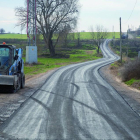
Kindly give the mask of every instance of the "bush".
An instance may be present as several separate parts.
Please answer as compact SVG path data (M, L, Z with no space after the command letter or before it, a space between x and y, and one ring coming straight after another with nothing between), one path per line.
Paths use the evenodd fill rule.
M133 61L129 61L128 63L124 64L124 65L120 71L121 77L122 77L122 81L124 81L125 82L130 80L131 79L135 78L136 79L140 79L140 60L135 60Z
M133 58L133 57L137 57L138 55L138 53L136 52L130 52L129 54L128 52L128 57Z

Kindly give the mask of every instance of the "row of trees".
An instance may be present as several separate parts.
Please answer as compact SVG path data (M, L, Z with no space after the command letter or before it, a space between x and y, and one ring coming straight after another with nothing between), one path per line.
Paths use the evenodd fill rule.
M101 43L103 43L104 39L107 39L109 35L108 30L101 25L97 25L95 28L95 30L91 25L89 32L90 30L90 34L93 44L98 47L97 53L99 53L99 51ZM73 40L77 39L77 43L76 47L79 48L81 46L80 43L80 32L71 33L67 32L63 32L63 33L60 37L59 42L63 43L61 42L63 42L64 46L67 47L68 43L72 40Z
M6 31L2 28L0 28L0 34L4 34L5 32Z
M36 21L37 19L37 28L39 33L42 34L43 37L46 44L46 47L49 48L50 54L52 56L56 55L55 54L55 47L58 42L62 37L65 38L65 41L67 41L66 39L68 35L68 33L69 33L74 30L77 24L78 17L79 13L80 6L79 5L78 0L36 0L37 6L36 8L37 12ZM25 0L25 7L19 7L15 9L16 16L18 17L18 25L23 29L26 27L27 19L26 20L27 14L27 3ZM98 47L98 53L99 51L99 47L102 39L106 38L107 34L106 30L102 27L104 26L97 26L96 31L97 29L97 33L95 35L92 27L91 29L91 34L93 39L95 43ZM53 40L54 34L56 39L55 43L53 43Z

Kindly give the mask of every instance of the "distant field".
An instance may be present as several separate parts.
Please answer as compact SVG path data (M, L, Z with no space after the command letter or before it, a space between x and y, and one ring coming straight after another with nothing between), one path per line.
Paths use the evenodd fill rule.
M0 39L27 39L27 35L25 34L0 34ZM89 40L87 39L92 39L90 35L90 32L81 32L80 35L80 39L82 40L86 40L84 39ZM108 40L109 39L113 38L112 37L112 32L109 32ZM115 32L115 38L119 38L119 32ZM75 39L78 38L77 35L77 33L75 33Z
M27 39L27 35L25 34L0 34L0 39Z
M80 39L84 40L84 39L93 39L91 38L90 32L82 32L80 33ZM119 35L120 33L119 32L115 32L115 38L119 38L121 36ZM108 36L108 39L112 39L112 32L109 32L109 36ZM77 36L77 35L74 35ZM76 34L76 33L75 34Z

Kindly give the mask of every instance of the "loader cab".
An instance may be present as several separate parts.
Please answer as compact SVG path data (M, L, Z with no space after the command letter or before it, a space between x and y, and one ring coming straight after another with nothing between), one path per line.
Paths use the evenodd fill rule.
M16 53L16 47L12 45L0 45L0 75L8 75L9 73L9 69L13 64L16 58L15 59Z

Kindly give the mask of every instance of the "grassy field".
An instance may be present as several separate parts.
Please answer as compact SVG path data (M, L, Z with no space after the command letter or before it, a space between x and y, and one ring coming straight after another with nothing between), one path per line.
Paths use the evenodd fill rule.
M27 35L25 34L0 34L0 39L27 39ZM83 40L87 40L92 39L90 33L91 32L81 32L80 35L80 39ZM109 32L108 40L109 39L113 38L112 37L112 32ZM115 34L115 38L119 38L120 36L119 37L119 32L116 32ZM77 39L77 33L73 33L75 34L75 39Z
M86 39L88 40L88 39L93 39L91 38L90 32L82 32L80 33L80 39L85 40ZM115 33L115 38L119 38L120 37L119 32L117 32ZM112 32L109 32L108 39L112 39ZM77 35L74 35L77 36ZM77 34L75 33L75 34Z
M0 39L27 39L27 35L25 34L0 34Z
M47 58L43 57L38 58L38 64L32 65L26 64L26 62L25 64L24 71L26 75L31 75L47 72L49 70L70 64L82 62L98 59L102 57L102 55L98 55L96 52L96 50L72 50L73 53L70 54L70 58ZM24 61L25 62L25 57L24 59L23 57Z

